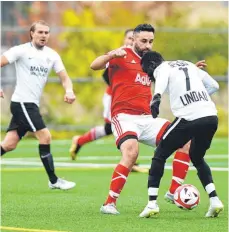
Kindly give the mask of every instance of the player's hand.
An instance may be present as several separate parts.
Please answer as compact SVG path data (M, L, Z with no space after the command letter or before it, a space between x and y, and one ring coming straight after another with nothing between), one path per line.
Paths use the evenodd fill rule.
M206 61L205 60L201 60L197 62L196 65L197 67L202 69L203 68L207 67Z
M66 91L64 98L64 101L68 103L69 104L71 104L75 101L76 97L73 91Z
M126 52L123 48L123 47L117 49L110 51L112 52L107 53L113 58L117 58L126 56L127 53Z
M4 98L4 94L2 89L0 89L0 97L3 98Z
M153 98L150 103L151 113L154 119L155 118L159 115L159 108L161 101L161 96L160 94L156 94Z

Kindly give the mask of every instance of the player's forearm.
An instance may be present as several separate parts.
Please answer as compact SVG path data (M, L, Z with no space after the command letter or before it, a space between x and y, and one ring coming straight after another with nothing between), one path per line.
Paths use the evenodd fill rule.
M63 71L59 72L58 75L59 76L64 89L65 89L65 92L73 92L73 86L72 82L67 73L64 69Z
M0 59L0 67L2 67L8 64L9 64L9 63L5 56L3 54Z
M219 84L215 81L213 82L211 82L211 84L205 86L206 89L209 95L211 95L219 90Z
M209 95L211 95L216 92L217 92L219 88L219 84L208 74L206 72L206 74L203 79L204 80L202 80L205 87Z
M113 58L113 56L109 54L105 54L107 55L103 55L98 57L91 63L90 68L94 70L99 70L104 69L106 68L106 64Z
M62 83L63 86L65 90L65 92L73 92L73 86L72 82L69 77L65 79Z

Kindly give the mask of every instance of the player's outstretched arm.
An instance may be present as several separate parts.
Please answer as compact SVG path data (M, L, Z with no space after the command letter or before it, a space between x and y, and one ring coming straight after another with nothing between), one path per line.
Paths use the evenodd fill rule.
M3 54L0 59L0 66L2 67L8 64L9 64L9 62Z
M73 86L72 82L67 73L66 70L63 70L57 73L57 74L59 77L65 90L65 92L64 101L70 104L72 104L75 100L76 99L75 95L73 91Z
M126 51L125 51L122 46L121 48L119 48L109 52L108 54L104 55L98 57L91 63L90 68L94 70L98 70L105 69L106 67L106 65L111 59L120 57L124 57L126 55Z
M199 70L200 75L201 73L202 81L209 95L211 95L219 90L219 84L206 72L202 70Z
M94 70L101 70L106 68L106 64L113 58L112 55L108 54L104 55L98 57L91 63L90 68Z
M2 67L8 64L9 64L9 62L3 54L0 59L0 66ZM4 94L2 89L0 89L0 98L4 98Z

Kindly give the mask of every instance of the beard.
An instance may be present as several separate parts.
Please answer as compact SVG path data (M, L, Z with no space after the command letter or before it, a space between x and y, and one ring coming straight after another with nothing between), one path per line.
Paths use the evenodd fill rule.
M142 50L136 45L134 47L135 52L141 57L147 52L152 50L149 49L146 49Z

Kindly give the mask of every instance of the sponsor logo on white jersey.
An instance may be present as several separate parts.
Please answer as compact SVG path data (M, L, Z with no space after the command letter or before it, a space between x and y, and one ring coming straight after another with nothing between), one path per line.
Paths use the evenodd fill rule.
M145 85L150 86L151 82L148 76L147 75L143 75L141 76L138 72L135 79L135 82L139 82L143 85Z
M46 77L48 74L48 68L41 66L30 66L30 75L41 76Z

